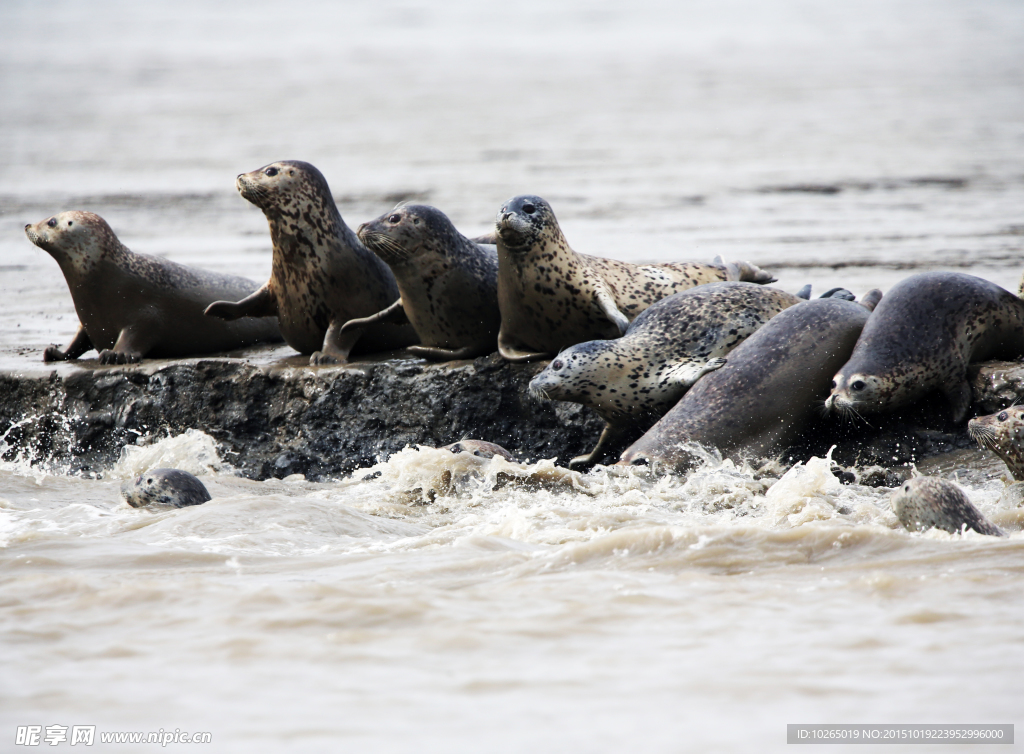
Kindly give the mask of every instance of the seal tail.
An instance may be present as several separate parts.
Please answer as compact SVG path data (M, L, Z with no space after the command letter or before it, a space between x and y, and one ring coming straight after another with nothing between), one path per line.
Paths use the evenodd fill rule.
M769 273L750 263L745 261L733 262L726 262L720 255L714 259L715 263L725 267L728 281L733 281L750 282L758 284L765 284L775 282L777 279Z

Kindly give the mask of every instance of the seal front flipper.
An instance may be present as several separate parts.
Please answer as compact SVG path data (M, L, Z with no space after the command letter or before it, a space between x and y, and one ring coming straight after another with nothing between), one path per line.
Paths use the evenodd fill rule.
M278 315L277 300L266 284L252 294L237 302L217 301L211 304L205 309L204 314L227 320L234 320L243 317L269 317Z
M600 436L596 445L589 454L579 456L572 459L568 464L569 470L577 470L594 465L602 458L608 448L625 435L628 430L628 426L613 424L608 422Z
M345 326L335 321L330 323L325 335L321 350L312 354L310 358L310 365L326 365L343 363L347 362L349 354L363 333L364 327L354 327L346 332L342 332Z
M400 298L385 309L378 312L368 317L349 320L342 326L340 332L345 333L360 330L373 324L379 323L390 322L399 325L408 324L409 320L404 309L403 300Z
M629 325L629 320L619 309L614 297L605 283L597 286L595 293L595 300L601 310L605 315L617 328L620 336L625 333Z
M552 353L542 352L524 351L511 343L508 338L499 331L498 342L498 352L507 361L519 363L532 361L542 359L551 358Z
M92 343L83 326L79 324L79 328L75 335L63 351L53 345L49 346L44 350L43 358L43 362L71 360L75 360L83 354L94 348Z
M151 350L157 338L155 329L145 323L132 325L121 330L113 349L104 349L100 351L99 362L103 365L137 363Z
M954 423L959 424L963 422L966 417L971 405L972 399L972 395L970 386L966 379L962 379L954 385L943 387L941 390L950 403L953 415L953 419Z

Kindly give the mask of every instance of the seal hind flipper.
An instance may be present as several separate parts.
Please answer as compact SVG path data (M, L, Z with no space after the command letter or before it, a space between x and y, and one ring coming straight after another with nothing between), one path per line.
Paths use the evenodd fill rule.
M812 284L805 284L796 294L797 297L805 300L809 300L812 292Z
M714 257L714 263L725 268L727 281L750 282L758 284L769 284L777 280L774 276L749 262L744 261L734 262L726 262L721 255Z
M858 303L871 311L873 311L878 304L882 299L883 295L880 289L873 289L864 295Z
M80 324L76 333L70 342L63 351L54 345L48 346L44 351L43 358L44 362L56 361L75 360L85 353L94 348L94 347L84 327Z
M278 315L277 301L274 295L266 284L253 293L237 302L217 301L211 304L205 309L204 314L226 320L233 320L245 317L269 317Z
M820 296L820 298L833 298L851 301L854 301L856 297L853 293L846 289L841 287L835 287Z
M430 360L443 361L475 358L492 352L493 346L489 341L488 343L465 346L458 349L449 349L438 347L431 347L419 345L409 346L406 350L413 354Z
M492 230L492 231L470 239L469 240L479 245L492 246L496 245L498 237L496 230Z

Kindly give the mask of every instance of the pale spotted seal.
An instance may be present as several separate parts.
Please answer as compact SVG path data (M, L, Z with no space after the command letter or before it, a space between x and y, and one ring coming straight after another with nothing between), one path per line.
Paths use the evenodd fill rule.
M1024 303L1017 296L986 280L962 273L930 272L910 276L893 287L881 301L864 330L848 362L837 372L826 407L843 413L862 413L890 411L914 401L935 390L941 391L950 402L954 422L959 423L965 419L971 403L971 390L965 374L970 363L996 358L1011 359L1024 355Z
M350 354L398 349L418 342L412 326L382 322L341 333L344 323L380 312L399 298L398 287L387 265L365 248L343 220L324 177L312 164L296 161L280 161L237 177L236 185L242 196L265 212L273 245L271 278L258 291L236 303L221 300L208 307L207 314L225 319L278 316L285 341L302 354L312 354L310 364L344 363Z
M485 441L469 439L465 439L442 447L454 454L468 453L481 458L489 459L497 456L501 457L510 462L516 462L515 456L503 447L499 445Z
M244 278L191 268L161 258L134 253L122 244L104 219L92 212L66 211L24 228L29 239L56 259L65 277L81 324L76 334L63 351L52 345L44 351L44 361L73 360L95 347L101 364L134 363L147 356L169 358L223 352L262 342L276 342L282 339L275 320L228 323L203 317L203 310L213 301L227 296L242 297L254 292L259 285Z
M705 283L732 280L766 283L774 280L769 274L748 263L720 264L677 263L643 266L575 253L569 246L548 203L537 196L517 196L504 204L496 217L496 237L499 262L498 297L502 320L498 340L499 353L509 361L527 361L549 357L566 347L590 340L616 338L624 333L630 321L651 304L674 293Z
M597 461L634 426L644 428L668 411L701 376L725 364L723 357L778 313L802 301L798 297L774 288L742 282L722 282L702 285L658 301L637 316L620 339L587 341L564 350L530 382L530 391L535 397L580 403L596 410L608 422L596 446L589 454L571 460L570 469Z
M466 359L491 353L496 349L500 318L497 300L498 259L494 248L480 246L461 234L441 211L429 206L408 205L399 207L377 219L360 226L357 233L361 241L390 267L397 281L400 298L384 310L368 318L350 321L342 328L343 332L375 322L410 322L418 335L421 345L408 347L409 352L434 360Z
M731 459L763 455L789 446L821 411L835 369L846 361L871 311L863 304L832 298L802 302L776 315L728 354L726 365L699 380L660 421L622 454L619 465L652 465L666 471L686 471L700 456L683 446L689 442L718 450Z
M983 447L990 449L1003 460L1015 481L1024 481L1024 406L1013 406L992 415L973 418L968 422L968 434Z
M124 483L121 488L121 495L129 505L136 508L148 506L157 506L182 507L196 505L209 501L211 497L207 489L200 480L190 473L178 469L158 468L147 471L134 479Z
M961 533L966 529L971 529L981 534L993 536L1005 536L1004 532L986 519L957 485L939 478L922 476L910 479L890 494L890 506L902 525L910 531L924 531L933 527L952 533Z

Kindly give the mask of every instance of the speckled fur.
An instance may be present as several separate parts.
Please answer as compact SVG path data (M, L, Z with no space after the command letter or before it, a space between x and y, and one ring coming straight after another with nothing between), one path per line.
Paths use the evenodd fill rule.
M942 479L922 476L911 479L891 493L889 500L891 508L903 526L910 531L924 531L933 527L952 533L959 533L965 529L971 529L981 534L993 536L1005 536L1004 532L986 519L957 485Z
M795 439L813 417L821 412L823 402L828 393L831 376L848 358L869 315L868 309L857 303L831 298L799 303L779 313L729 353L726 365L700 379L658 423L623 453L619 464L650 464L665 470L685 471L697 458L682 445L690 442L717 449L729 457L761 456L779 449Z
M339 328L349 320L370 316L393 303L399 296L398 287L388 267L361 243L343 220L324 177L312 164L296 161L280 161L237 177L237 187L242 196L263 210L268 222L273 245L272 274L263 289L266 297L260 309L249 315L277 314L286 343L303 354L313 354L312 363L342 362L351 354L402 348L418 341L411 325L375 324L343 341L328 329Z
M90 212L67 211L25 228L28 239L54 257L65 276L81 325L79 333L64 351L51 346L44 355L45 360L75 359L93 347L99 351L101 363L126 363L146 357L177 357L229 351L255 343L281 341L276 321L223 322L203 316L203 310L213 301L227 296L243 297L258 289L255 281L183 266L161 258L134 253L123 245L103 218Z
M693 383L692 375L697 373L712 359L723 357L779 312L802 301L794 295L772 288L741 282L721 282L703 285L658 301L639 315L621 338L582 343L562 351L530 384L531 391L539 397L581 403L597 410L609 423L640 422L659 417L672 407Z
M211 499L209 492L199 479L190 473L176 469L159 468L150 470L134 479L124 483L121 488L121 495L129 505L136 508L152 506L183 507L201 504Z
M519 196L508 201L499 211L496 223L497 248L499 261L498 296L502 319L498 348L504 355L522 352L518 360L551 356L566 347L590 340L615 338L623 333L628 322L653 303L672 294L706 283L737 279L770 283L771 276L751 265L712 265L685 263L642 266L577 253L570 248L548 203L537 196ZM604 296L615 303L622 321L614 323L598 301Z
M937 389L945 393L953 407L954 421L962 421L966 416L971 397L965 374L969 364L989 359L1014 359L1024 354L1024 303L1017 296L988 281L963 273L931 272L910 276L893 287L877 306L850 359L837 373L827 407L841 412L852 411L863 413L890 411L912 402Z
M469 453L475 456L487 459L497 456L501 457L510 462L515 462L516 458L513 454L501 446L490 442L470 439L465 439L458 442L447 445L442 447L454 454L465 453Z
M437 349L449 350L464 358L492 353L496 348L500 319L497 300L498 259L495 249L478 245L461 234L441 211L429 206L407 204L359 227L359 239L390 267L397 281L404 313L416 331L423 348L411 347L409 351L433 358L445 358Z
M993 451L1005 462L1014 480L1024 482L1024 407L1014 406L992 415L973 418L968 423L968 432L980 445Z

